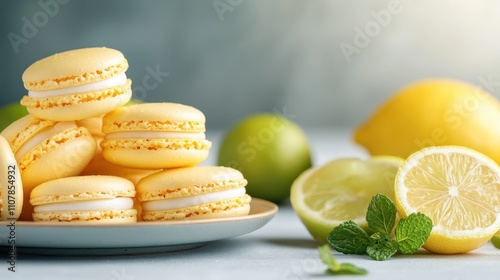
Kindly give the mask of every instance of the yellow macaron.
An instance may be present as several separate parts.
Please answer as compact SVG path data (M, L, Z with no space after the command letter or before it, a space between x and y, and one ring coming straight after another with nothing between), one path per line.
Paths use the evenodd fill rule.
M20 216L23 204L23 187L19 169L16 160L8 142L4 137L0 136L0 221L15 221Z
M29 115L14 122L0 133L8 141L18 163L20 173L24 189L24 194L25 200L29 200L29 196L32 189L36 186L44 182L59 178L78 175L87 165L91 160L95 154L96 148L96 142L88 130L83 127L79 127L73 122L58 122L39 119ZM31 205L28 203L24 203L21 220L31 220Z
M211 142L205 139L205 115L199 110L190 106L174 103L143 103L119 108L103 116L103 131L106 135L104 140L100 144L103 150L103 158L114 164L132 168L149 169L159 169L192 166L202 162L208 157Z
M137 212L133 207L133 199L136 193L134 184L128 180L123 178L112 176L76 176L58 179L46 182L33 189L30 196L30 204L34 205L33 214L33 220L36 222L74 222L97 223L128 223L137 221Z
M56 121L66 121L79 120L97 116L104 114L127 103L131 98L131 80L127 78L125 72L128 67L128 62L120 51L111 48L98 47L94 48L85 48L67 51L49 56L33 63L24 72L22 78L25 88L30 92L22 98L21 104L25 106L31 114L39 118Z
M95 137L101 138L104 137L104 133L102 131L102 121L103 115L95 117L93 117L80 120L76 120L75 123L80 127L84 127L88 129L91 134Z
M140 180L136 187L139 200L142 206L142 217L144 221L160 221L194 219L203 219L242 216L249 215L251 198L247 193L245 188L247 181L239 171L231 168L219 166L196 166L166 170L155 173Z
M141 179L146 176L158 171L158 169L155 170L151 169L142 169L130 168L116 165L111 163L103 158L102 154L102 150L99 146L99 144L102 140L102 138L94 136L98 145L96 152L93 158L90 162L80 174L81 175L106 175L122 177L127 179L131 181L135 184Z

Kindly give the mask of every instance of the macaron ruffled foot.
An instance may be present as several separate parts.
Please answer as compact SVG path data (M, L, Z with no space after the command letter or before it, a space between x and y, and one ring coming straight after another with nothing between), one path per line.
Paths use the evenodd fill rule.
M138 199L142 205L142 217L144 221L166 221L177 220L218 218L244 216L249 214L251 198L246 192L245 188L247 181L239 171L231 168L219 166L199 166L166 170L155 173L140 180L137 185Z
M103 131L106 135L104 139L100 144L103 150L103 157L108 161L114 164L130 168L149 169L160 169L193 166L202 162L208 157L211 142L205 139L205 117L203 113L194 107L175 103L143 103L119 108L103 116Z
M30 196L30 202L34 207L33 216L34 222L66 222L105 223L133 223L137 221L137 210L133 208L134 203L133 199L136 193L134 184L128 180L119 177L111 176L74 176L50 181L42 184L33 189Z

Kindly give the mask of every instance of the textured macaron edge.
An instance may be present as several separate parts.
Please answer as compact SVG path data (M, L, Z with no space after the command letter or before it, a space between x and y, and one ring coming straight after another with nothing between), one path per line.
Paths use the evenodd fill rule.
M87 223L92 222L133 222L137 221L137 209L127 209L125 210L111 210L89 211L65 211L55 212L33 213L33 220L36 222L83 222Z
M116 97L120 95L131 93L131 80L128 78L126 83L122 85L98 91L78 93L59 96L48 97L42 98L33 98L27 95L23 96L20 103L28 108L47 109L62 107L73 106L84 103L100 101L103 100Z
M139 121L116 122L112 122L106 121L103 126L103 132L106 133L134 131L155 131L178 132L204 132L206 131L204 122L192 121L151 121L137 120Z
M195 107L177 103L143 103L130 106L119 108L107 114L103 117L103 132L108 133L134 131L158 131L181 132L206 132L205 125L206 119L203 113Z
M124 72L128 69L128 62L120 51L111 48L99 47L94 48L86 48L71 50L49 56L39 60L30 65L23 73L22 78L25 88L29 90L40 91L62 88L91 83L112 77Z
M188 207L170 210L160 211L142 211L142 219L145 221L158 221L179 220L190 219L203 218L204 216L213 215L224 212L229 212L242 207L245 207L251 203L251 197L246 194L242 196L234 199L226 200L222 200L217 202L204 204ZM248 214L246 211L245 215Z
M56 134L42 142L37 145L20 158L18 162L20 170L22 171L26 169L37 160L43 156L43 155L55 150L60 146L66 143L66 142L81 138L87 137L93 141L95 141L90 133L87 128L83 127L78 127L74 128L70 128Z
M131 181L117 176L97 175L89 175L87 176L77 176L62 178L43 183L33 189L30 196L30 202L33 206L53 203L57 203L79 201L83 201L124 197L134 198L136 194L135 186Z
M240 171L231 167L219 166L193 166L183 168L169 169L155 173L140 180L136 186L139 201L147 201L183 197L208 193L225 190L245 187L248 182Z
M10 145L13 153L17 152L19 148L35 135L46 128L53 126L58 122L47 120L39 119L30 115L28 115L14 122L2 131L1 135L6 138Z
M145 150L149 151L156 150L209 150L211 146L211 142L209 140L187 139L105 139L99 144L103 150Z
M244 187L248 184L246 179L240 179L238 180L231 180L217 181L207 184L202 185L186 186L182 186L175 188L169 189L165 189L153 191L142 190L138 195L138 200L142 202L174 198L190 196L197 195L238 188Z

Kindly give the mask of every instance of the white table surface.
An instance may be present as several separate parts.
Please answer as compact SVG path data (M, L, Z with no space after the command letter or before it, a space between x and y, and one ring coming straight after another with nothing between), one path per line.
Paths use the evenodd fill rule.
M238 237L209 243L204 246L193 250L170 253L145 255L81 257L17 255L16 270L15 274L7 270L6 256L0 256L0 279L86 279L101 280L166 279L326 279L352 278L359 279L500 279L500 251L489 244L468 254L446 256L430 254L423 250L411 256L396 256L388 260L380 262L374 261L364 256L356 256L336 254L338 261L353 263L368 270L368 274L364 276L332 276L324 273L326 267L321 262L317 253L317 246L288 203L284 203L273 220L257 231ZM322 164L337 157L366 157L365 152L351 142L350 130L328 131L308 130L315 165ZM214 164L220 134L208 132L207 137L215 143L210 158L203 164Z

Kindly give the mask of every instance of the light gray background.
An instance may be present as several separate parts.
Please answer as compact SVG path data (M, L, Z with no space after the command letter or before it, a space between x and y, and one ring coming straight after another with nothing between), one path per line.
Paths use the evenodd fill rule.
M243 0L171 1L86 1L66 0L68 4L58 4L58 11L45 22L40 14L44 11L39 2L48 3L57 0L19 1L2 1L0 12L0 60L3 70L0 76L0 106L17 101L26 93L22 85L21 74L34 61L57 52L88 46L104 46L120 49L129 61L130 67L127 73L133 82L133 88L141 85L150 68L170 73L153 88L134 96L149 102L179 102L197 107L206 114L209 128L226 128L244 116L258 112L281 112L303 126L352 127L366 119L382 101L404 85L419 79L431 77L447 77L460 79L488 88L495 96L500 96L500 39L500 1L432 0L416 1L402 0L391 3L386 0L358 1ZM23 17L34 24L34 15L39 15L37 31L15 50L7 34L12 33L22 36ZM381 24L376 21L377 14L382 15L389 5L396 5L398 10ZM358 52L346 59L340 47L343 43L359 47ZM371 31L369 41L356 45L355 36L368 27ZM227 10L218 12L216 6Z

